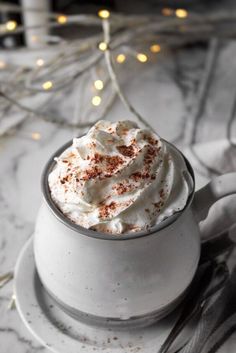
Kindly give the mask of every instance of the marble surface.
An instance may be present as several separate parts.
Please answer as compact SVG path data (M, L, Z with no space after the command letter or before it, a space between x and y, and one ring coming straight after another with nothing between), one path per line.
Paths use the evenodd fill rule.
M82 132L77 129L61 128L56 125L32 118L19 125L15 134L1 138L0 143L0 254L0 269L2 273L13 269L18 255L24 243L33 234L36 215L41 202L40 179L42 168L52 152L63 143ZM153 62L145 64L128 62L120 69L121 82L129 99L146 118L161 136L175 143L182 150L187 152L186 141L186 127L193 118L193 113L196 103L199 81L204 72L204 66L207 50L206 46L199 46L182 49L164 50ZM236 49L236 42L231 41L221 43L216 66L207 96L206 103L197 127L196 136L196 147L203 146L204 157L204 146L210 141L219 141L214 153L222 153L221 142L226 140L226 125L234 99L236 78L234 74L236 63L235 59ZM8 310L8 306L12 293L12 281L0 290L0 353L33 353L41 351L47 352L31 335L24 326L20 319L16 310ZM51 103L50 110L60 115L62 110L69 119L73 113L74 100L69 96L73 93L67 93L62 100L60 96ZM132 118L131 114L125 109L117 98L107 118L112 120ZM225 345L220 349L220 353L232 353L236 351L236 336L232 335ZM204 184L209 177L209 173L196 168L197 186ZM227 165L222 165L221 171L230 170L236 170L235 159L232 157ZM36 141L31 138L32 131L41 133L41 139ZM0 122L0 129L5 125L4 116ZM96 109L88 117L96 116ZM194 168L197 163L193 162Z

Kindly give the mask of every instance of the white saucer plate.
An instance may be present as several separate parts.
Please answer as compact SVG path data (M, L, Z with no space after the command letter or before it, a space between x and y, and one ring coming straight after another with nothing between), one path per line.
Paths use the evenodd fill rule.
M31 237L25 245L20 254L15 268L14 287L17 309L21 318L28 329L40 343L54 353L157 353L173 326L178 317L177 311L154 325L142 329L130 330L114 330L106 328L94 327L86 325L69 316L62 310L57 305L44 289L38 277L35 265L33 250L33 241ZM170 352L175 352L186 343L192 333L193 327L189 326L173 346Z

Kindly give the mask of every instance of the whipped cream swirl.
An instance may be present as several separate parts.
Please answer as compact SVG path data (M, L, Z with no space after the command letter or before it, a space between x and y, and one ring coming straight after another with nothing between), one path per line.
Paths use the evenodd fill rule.
M95 126L91 128L85 136L73 139L73 144L62 153L56 160L56 165L49 177L49 185L52 198L60 210L73 222L89 229L116 234L147 229L184 208L191 190L192 181L184 160L177 150L149 130L141 129L132 121L120 121L113 123L106 121L99 121Z

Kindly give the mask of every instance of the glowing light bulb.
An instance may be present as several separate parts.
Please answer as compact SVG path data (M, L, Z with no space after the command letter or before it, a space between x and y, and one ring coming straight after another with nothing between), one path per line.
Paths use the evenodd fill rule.
M102 90L104 86L103 81L101 80L98 80L94 81L94 87L98 90Z
M110 12L108 10L104 9L103 9L98 12L98 16L103 19L106 19L110 17Z
M67 23L68 20L67 16L63 15L59 15L57 18L57 22L60 24L64 24Z
M48 90L52 88L53 85L51 81L47 81L43 83L42 86L44 90Z
M6 22L5 26L7 31L13 31L15 30L17 26L17 22L13 20L9 20L11 21Z
M35 35L32 35L31 37L31 41L34 42L34 43L39 41L39 37Z
M99 106L101 103L101 97L99 96L94 96L92 99L92 104L95 106Z
M44 65L44 63L45 63L43 59L39 58L39 60L38 58L36 62L37 66L39 66L40 67Z
M124 63L126 59L126 56L123 54L119 54L118 56L117 54L116 61L119 63Z
M34 132L31 134L31 138L36 141L37 141L41 139L41 134L38 132Z
M100 42L98 46L101 51L103 51L107 50L107 43L103 42Z
M158 44L154 44L150 46L150 51L154 53L157 53L161 51L161 46Z
M2 60L0 60L0 69L4 69L6 67L6 63Z
M137 57L137 60L143 63L145 63L148 59L147 55L142 53L138 53L136 57Z
M186 18L188 15L188 11L184 9L176 9L175 13L176 15L176 17L181 18Z
M162 14L165 16L170 16L174 14L174 13L173 9L169 8L163 8L162 10Z

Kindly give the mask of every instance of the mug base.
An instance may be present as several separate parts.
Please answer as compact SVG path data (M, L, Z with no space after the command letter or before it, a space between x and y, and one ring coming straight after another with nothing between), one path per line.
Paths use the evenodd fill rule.
M56 305L68 315L77 320L85 324L92 326L105 327L103 328L125 329L129 328L132 329L136 329L145 327L150 326L160 320L167 316L171 313L180 305L187 293L187 289L178 297L174 301L162 308L152 312L139 316L134 316L127 319L116 318L110 317L103 317L90 314L71 307L64 303L53 294L47 287L43 285L45 290L51 298L52 298Z

